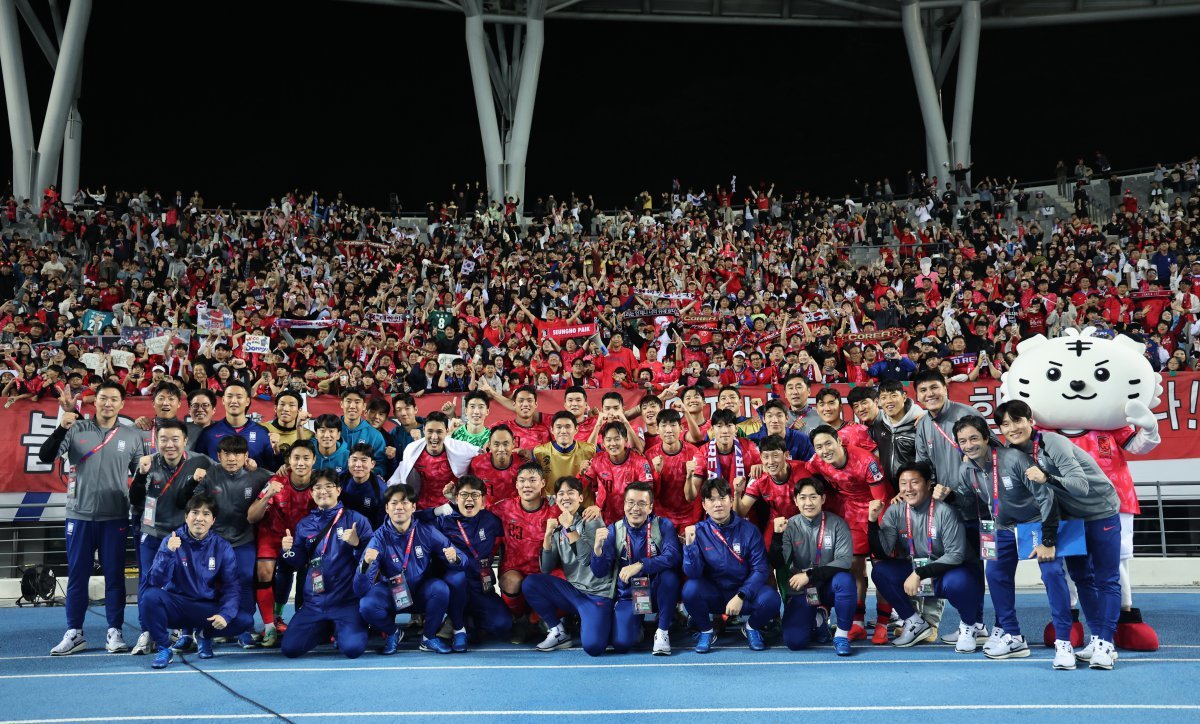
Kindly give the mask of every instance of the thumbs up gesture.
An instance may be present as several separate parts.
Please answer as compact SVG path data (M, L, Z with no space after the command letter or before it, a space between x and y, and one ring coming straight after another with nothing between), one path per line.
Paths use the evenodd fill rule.
M357 524L355 521L349 528L344 530L341 537L342 541L348 545L355 547L360 543L360 540L356 528Z
M456 548L452 546L443 549L444 556L447 561L452 564L458 562L458 553Z
M603 551L603 546L609 535L609 531L607 527L597 528L595 535L594 553L597 555L601 555Z
M695 543L696 537L696 525L690 525L685 528L684 535L684 539L685 545L691 545Z
M150 469L153 456L147 455L140 457L138 468L139 473L144 474L148 473Z
M177 533L172 533L171 537L168 540L168 550L174 552L178 550L181 545L182 541Z
M293 548L294 542L294 538L289 530L285 528L285 534L281 541L281 547L283 551L288 552Z

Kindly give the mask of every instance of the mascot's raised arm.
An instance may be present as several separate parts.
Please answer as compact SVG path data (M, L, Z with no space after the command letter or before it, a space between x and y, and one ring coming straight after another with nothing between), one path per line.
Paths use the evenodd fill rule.
M1002 378L1001 395L1003 399L1022 400L1031 406L1035 422L1039 428L1060 432L1092 456L1112 482L1120 498L1121 543L1120 556L1121 611L1114 643L1119 647L1134 650L1157 650L1159 638L1152 628L1142 622L1140 611L1133 607L1128 562L1133 556L1133 516L1141 512L1125 453L1146 455L1160 443L1158 423L1152 409L1158 405L1162 393L1161 378L1145 357L1145 345L1121 334L1112 339L1096 336L1094 327L1081 330L1069 329L1060 337L1048 339L1040 334L1023 341L1017 346L1018 356Z

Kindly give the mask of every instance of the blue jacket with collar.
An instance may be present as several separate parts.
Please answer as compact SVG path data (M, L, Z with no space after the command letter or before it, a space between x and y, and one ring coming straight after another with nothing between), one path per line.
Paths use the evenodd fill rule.
M364 569L360 567L354 581L354 589L358 596L364 596L377 581L389 579L403 572L406 583L410 591L415 590L426 577L437 576L445 569L462 570L465 555L458 550L456 563L448 563L443 549L451 547L450 541L435 525L413 518L408 531L400 534L390 520L384 523L374 534L367 546L380 552L378 557ZM411 537L412 547L406 562L405 555Z
M682 558L681 548L674 524L668 518L652 516L639 528L630 526L627 519L622 519L621 536L628 534L628 540L624 542L620 558L617 557L617 522L608 526L608 536L604 543L601 554L591 556L591 569L597 577L604 578L626 566L638 562L642 562L642 571L638 574L652 577L665 570L678 569ZM631 587L617 576L617 599L626 600L631 599ZM659 529L660 542L656 544L650 530L656 523ZM651 555L647 556L647 536L652 537L649 542Z
M312 606L324 610L345 605L354 601L353 581L360 557L374 531L366 517L339 504L327 510L313 510L301 520L293 534L294 540L293 548L282 555L283 562L303 575L304 607ZM323 579L324 591L320 593L313 592L313 577L310 570L311 562L320 556L320 572ZM342 536L353 524L359 540L358 546L352 546L342 540ZM336 522L330 527L326 538L325 530L336 517Z
M733 512L729 521L720 527L710 517L697 524L694 544L683 546L683 572L689 578L706 578L723 591L735 590L742 593L748 598L753 598L768 579L769 567L762 535L753 525ZM718 536L717 532L725 539L724 544Z
M208 602L218 606L217 613L229 622L238 614L240 588L236 558L231 545L212 530L201 540L195 539L184 524L173 532L183 540L178 550L172 551L167 547L171 537L163 539L156 554L149 576L149 585L196 602Z

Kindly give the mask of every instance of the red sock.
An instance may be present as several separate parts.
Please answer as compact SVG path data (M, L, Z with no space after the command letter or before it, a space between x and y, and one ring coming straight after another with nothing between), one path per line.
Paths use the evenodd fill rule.
M263 621L265 625L273 625L274 621L274 606L275 604L273 587L269 586L263 588L257 588L255 592L256 596L257 605Z
M525 614L528 608L523 595L518 594L514 596L502 593L501 597L504 603L509 610L514 619L519 618Z
M856 623L862 623L865 618L865 612L866 608L865 599L861 599L857 602L856 609L853 621Z
M893 609L892 605L877 595L876 607L877 613L877 620L885 623L890 620Z

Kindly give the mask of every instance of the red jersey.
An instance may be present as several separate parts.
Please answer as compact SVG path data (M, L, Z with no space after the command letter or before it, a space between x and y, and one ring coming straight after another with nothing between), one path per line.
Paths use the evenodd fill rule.
M809 463L813 472L822 475L833 487L846 514L841 516L849 521L860 508L864 519L868 505L872 499L887 501L891 497L884 476L877 460L871 453L856 447L846 447L847 463L841 468L835 468L816 455Z
M764 500L769 504L771 521L777 517L791 518L799 513L793 497L794 485L800 480L813 474L808 463L801 461L788 461L789 472L787 480L781 484L768 473L750 482L745 489L745 494L758 499ZM773 524L767 526L767 532L773 531ZM768 543L771 536L767 535Z
M519 498L508 498L497 503L492 512L500 518L504 532L504 546L500 561L500 572L515 570L525 575L540 573L540 556L546 532L546 521L558 517L561 512L558 507L543 501L538 509L528 512L522 507Z
M735 478L740 475L745 477L749 476L752 467L762 462L755 444L746 438L735 439L734 447L730 452L722 454L717 451L714 441L700 446L697 458L697 474L703 479L722 477L732 485ZM740 448L741 454L741 466L738 465L737 452Z
M517 497L515 482L519 468L527 459L514 455L507 468L501 469L495 468L490 453L481 453L471 460L469 473L482 479L485 483L486 488L485 493L488 504L492 505L502 500Z
M281 541L286 531L295 532L299 523L316 505L308 488L301 490L295 489L288 476L275 475L268 481L268 485L272 482L282 483L282 489L273 497L269 499L264 517L258 522L256 526L258 558L270 558L277 557L281 551ZM266 497L265 487L259 498Z
M695 524L702 518L702 508L700 499L688 501L685 496L685 486L688 476L686 467L688 462L696 459L700 453L699 448L685 441L681 441L681 449L673 454L666 452L659 440L655 445L647 449L645 456L651 463L651 467L655 480L655 513L672 521L678 531ZM663 459L661 472L654 470L653 460L660 455Z
M447 502L443 490L448 483L456 483L458 479L451 469L448 458L444 450L441 455L433 455L424 449L414 464L413 469L419 476L421 483L421 488L417 503L417 509L434 508Z
M593 489L597 506L601 508L604 523L611 523L622 518L624 514L623 503L624 492L629 483L638 481L654 483L651 465L644 456L631 449L627 451L626 458L622 463L614 463L607 452L599 453L592 458L589 465L582 475L584 482Z
M541 422L537 422L527 427L520 424L514 419L508 425L514 435L516 447L522 450L531 451L539 445L550 441L551 434L547 426Z
M844 446L849 447L857 447L867 451L872 452L877 449L877 445L871 437L867 427L859 423L844 423L841 427L837 428L837 432L839 439Z
M577 433L574 438L577 441L588 441L597 423L597 417L589 417L578 423Z
M1114 485L1120 501L1120 512L1137 515L1141 513L1133 479L1125 455L1125 446L1137 433L1132 426L1108 431L1088 430L1077 436L1063 434L1092 457Z

